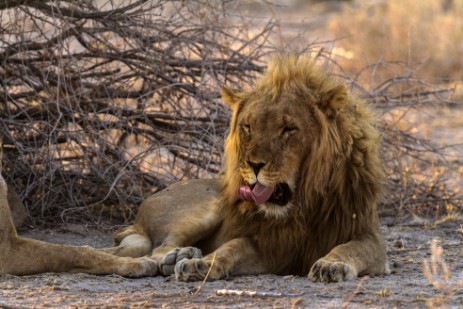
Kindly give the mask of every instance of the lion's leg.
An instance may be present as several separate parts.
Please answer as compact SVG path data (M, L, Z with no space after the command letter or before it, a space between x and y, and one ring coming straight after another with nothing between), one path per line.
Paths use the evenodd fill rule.
M238 238L227 242L210 254L202 258L185 259L179 262L175 266L175 272L177 280L186 281L191 281L202 280L207 276L208 280L216 280L226 278L232 275L247 275L264 273L268 271L263 263L263 259L249 238Z
M316 261L310 270L309 277L316 282L340 282L357 278L358 275L365 274L376 275L387 274L390 272L386 257L386 248L383 239L371 238L366 238L361 240L353 240L345 244L339 245L334 248L325 256Z
M166 276L174 273L174 268L177 263L182 260L202 257L202 253L200 249L193 247L202 241L202 248L209 252L221 245L221 243L215 244L213 240L214 236L222 221L220 216L215 210L215 203L210 206L195 208L186 216L170 224L169 232L160 246L156 247L151 254L151 258L159 262L161 273Z
M97 249L100 251L119 256L124 257L140 257L148 255L152 249L152 241L146 234L142 232L142 228L135 224L134 225L127 227L121 229L115 232L113 236L114 242L114 246L112 247Z
M88 247L80 247L76 246L52 244L40 241L18 237L16 237L8 242L2 244L2 261L0 269L0 273L5 273L17 275L22 275L46 272L82 272L92 274L115 274L123 276L132 277L151 276L157 274L158 267L156 262L147 258L136 259L119 257L104 253Z
M170 186L163 191L157 193L145 200L140 206L138 214L134 224L116 231L113 236L114 242L114 247L101 249L102 251L120 256L126 256L137 257L147 255L151 252L151 257L166 267L162 274L168 275L172 273L176 262L179 259L201 256L201 250L190 247L198 244L198 242L210 237L221 224L217 211L217 200L220 188L219 181L212 179L207 180L192 180L179 182Z
M7 187L3 179L0 174L0 274L8 274L23 275L44 272L84 272L94 274L117 274L123 276L137 277L155 275L158 270L157 263L150 259L134 259L117 257L85 247L80 247L65 245L57 245L35 240L18 237L12 219L7 199Z

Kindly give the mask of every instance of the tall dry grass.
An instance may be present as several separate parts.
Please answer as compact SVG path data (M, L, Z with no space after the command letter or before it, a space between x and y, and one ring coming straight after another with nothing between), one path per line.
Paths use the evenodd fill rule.
M371 65L376 68L375 64L379 62L399 62L403 65L381 67L381 75L393 76L398 75L411 71L416 75L433 80L439 79L443 80L450 79L463 80L463 6L463 1L435 0L390 0L386 1L357 1L350 5L346 5L341 13L330 19L329 30L332 36L339 39L336 45L338 49L334 53L340 56L339 61L353 73L362 69L366 66Z
M435 296L426 300L426 303L429 308L448 308L452 306L452 299L456 293L461 293L462 287L462 281L452 280L452 273L448 263L445 258L444 250L438 239L432 239L430 243L430 258L423 261L423 274L430 284L435 288L437 292Z

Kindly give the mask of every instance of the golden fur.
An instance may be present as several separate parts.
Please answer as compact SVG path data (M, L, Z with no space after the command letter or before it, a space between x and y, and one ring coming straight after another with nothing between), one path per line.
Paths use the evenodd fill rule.
M220 279L232 275L265 273L307 275L314 281L328 282L350 280L361 274L379 275L389 273L386 257L386 248L380 229L376 206L381 190L384 175L378 153L380 138L372 123L374 118L365 103L349 94L345 86L330 74L325 66L318 66L309 56L277 55L270 62L266 73L257 82L254 88L245 92L222 89L222 98L232 109L231 129L226 144L223 172L221 180L200 180L180 183L148 199L142 205L134 224L115 233L116 246L104 251L123 256L140 256L148 254L159 263L161 273L166 275L174 273L179 280L202 280L209 271L208 279ZM258 185L280 188L278 195L260 205L239 199L237 192L241 185Z
M13 221L15 227L18 228L22 226L25 220L27 215L25 207L20 198L18 194L9 186L7 186L7 200L10 208L11 214Z

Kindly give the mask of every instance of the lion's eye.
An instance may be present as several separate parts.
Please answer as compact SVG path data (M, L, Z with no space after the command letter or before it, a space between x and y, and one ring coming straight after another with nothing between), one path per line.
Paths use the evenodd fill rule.
M247 134L249 134L251 130L250 125L245 124L243 125L242 126L242 130Z

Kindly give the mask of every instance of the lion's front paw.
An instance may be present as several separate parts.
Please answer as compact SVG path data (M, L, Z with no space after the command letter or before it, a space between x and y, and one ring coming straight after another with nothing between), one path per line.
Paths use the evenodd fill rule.
M202 259L186 259L181 261L175 265L175 271L176 279L182 281L198 281L203 280L206 276L209 270L210 265ZM209 278L212 279L214 278Z
M175 271L175 267L177 263L183 260L187 260L195 258L202 258L202 253L200 249L193 247L184 247L182 248L176 248L167 253L162 259L160 265L160 269L163 275L166 276L173 274Z
M315 263L312 267L309 274L309 278L315 282L321 282L325 283L336 282L340 282L350 280L357 278L358 274L355 268L347 263L327 260L327 259L322 258L315 262Z
M158 264L155 260L145 257L139 258L123 258L124 262L119 265L117 273L122 276L136 278L141 277L156 276L158 273Z

